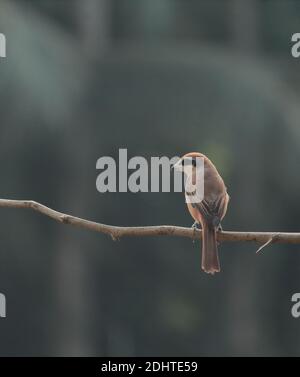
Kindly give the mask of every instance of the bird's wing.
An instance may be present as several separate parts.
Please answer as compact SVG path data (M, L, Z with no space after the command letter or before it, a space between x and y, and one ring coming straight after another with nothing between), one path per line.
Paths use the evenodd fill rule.
M208 201L204 199L199 203L193 203L194 208L197 208L205 220L209 223L216 227L218 227L226 211L227 202L226 197L226 195L222 195L214 201L212 202L208 202Z

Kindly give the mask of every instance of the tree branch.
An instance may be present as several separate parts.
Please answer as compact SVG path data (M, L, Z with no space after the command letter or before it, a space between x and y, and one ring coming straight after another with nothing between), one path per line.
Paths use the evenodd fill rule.
M124 237L165 236L185 237L193 239L201 239L201 230L195 230L191 228L169 225L151 226L127 227L112 226L99 223L76 217L56 211L37 202L29 200L12 200L0 199L0 207L5 208L16 208L31 209L53 219L62 224L68 224L77 227L109 235L114 240ZM263 244L263 248L271 243L275 243L300 244L300 233L257 232L243 232L221 231L217 233L217 238L219 242L224 242L228 241L235 242L242 241L240 242L254 241Z

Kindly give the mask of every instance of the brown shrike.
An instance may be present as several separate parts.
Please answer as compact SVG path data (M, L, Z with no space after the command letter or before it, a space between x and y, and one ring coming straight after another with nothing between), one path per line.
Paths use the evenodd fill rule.
M213 274L220 271L220 267L217 246L216 231L221 228L221 221L224 217L226 213L229 200L229 196L225 185L222 178L213 164L205 155L197 152L193 152L185 155L174 165L174 169L183 172L186 178L185 187L185 193L188 209L196 224L200 224L202 228L202 269L207 273ZM201 177L205 182L201 182L203 194L198 201L195 188L200 182L195 179L196 175ZM189 182L193 182L194 191L189 191ZM196 162L200 160L203 161L203 165ZM204 169L201 174L197 169Z

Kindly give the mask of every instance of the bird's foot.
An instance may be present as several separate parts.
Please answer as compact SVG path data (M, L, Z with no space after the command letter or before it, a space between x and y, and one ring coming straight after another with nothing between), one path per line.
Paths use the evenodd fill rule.
M199 223L196 221L195 221L192 226L191 228L192 228L194 232L193 233L193 237L192 242L195 243L195 240L196 232L199 227Z
M197 229L199 226L199 224L196 220L191 227L193 229Z
M217 228L217 232L222 232L223 230L221 223L220 222ZM217 245L218 245L221 243L217 241Z

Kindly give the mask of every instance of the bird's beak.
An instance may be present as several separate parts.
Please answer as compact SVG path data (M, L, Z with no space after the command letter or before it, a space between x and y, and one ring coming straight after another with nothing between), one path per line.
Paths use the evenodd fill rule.
M181 171L182 169L181 159L180 159L176 162L178 163L173 164L172 169L174 170Z

